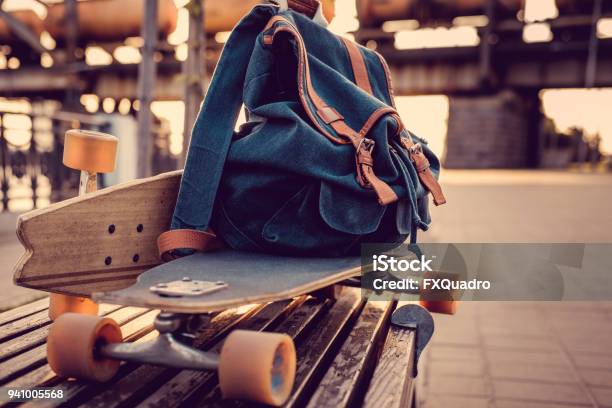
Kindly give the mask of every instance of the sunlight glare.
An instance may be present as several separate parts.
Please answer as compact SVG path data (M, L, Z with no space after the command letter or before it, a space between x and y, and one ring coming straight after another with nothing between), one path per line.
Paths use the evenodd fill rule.
M88 46L85 52L85 58L87 65L95 66L98 65L110 65L112 62L112 56L106 51L102 48L98 46Z
M533 23L525 25L523 32L523 39L526 43L545 42L550 42L553 38L553 34L548 23Z
M608 38L612 38L612 18L603 18L598 21L597 28L598 34L598 38L603 39Z
M113 51L113 55L115 59L119 62L123 64L139 64L142 58L140 51L136 48L131 46L125 46L119 46Z
M548 116L553 118L558 131L566 132L572 127L577 126L583 128L590 135L600 134L602 141L601 150L612 154L612 122L609 118L610 106L612 106L612 88L602 88L600 89L553 89L541 91L544 113Z
M477 46L480 41L476 28L467 26L455 27L447 28L443 27L427 28L411 31L405 31L397 32L395 36L395 46L399 49L412 49L440 47Z
M526 0L525 6L524 17L525 22L529 23L532 22L544 21L544 20L557 18L559 14L556 4L555 0Z

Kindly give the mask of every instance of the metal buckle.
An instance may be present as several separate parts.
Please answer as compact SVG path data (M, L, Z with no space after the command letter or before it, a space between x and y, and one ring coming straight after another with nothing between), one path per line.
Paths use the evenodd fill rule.
M357 147L357 152L359 152L363 146L368 153L372 153L373 150L375 145L375 141L371 139L366 138L362 138Z
M409 148L410 155L411 154L421 154L423 153L423 149L421 143L417 143L415 144Z

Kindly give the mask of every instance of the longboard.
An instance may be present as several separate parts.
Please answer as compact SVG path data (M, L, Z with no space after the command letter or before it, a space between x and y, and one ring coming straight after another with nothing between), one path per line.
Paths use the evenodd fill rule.
M92 297L98 301L124 305L157 308L173 312L200 313L253 303L274 301L304 294L360 274L359 258L292 258L228 250L193 255L161 265L156 244L157 237L168 228L178 192L182 171L175 171L144 179L131 181L67 200L23 214L18 218L17 235L26 251L15 267L14 280L17 285L56 293ZM168 291L151 291L152 286L180 280L187 277L192 281L213 282L221 281L225 283L211 292L192 295L168 295Z
M168 229L178 192L182 171L175 171L144 179L131 181L56 203L44 208L24 213L18 218L17 235L26 250L14 269L14 282L18 285L40 290L89 297L94 291L109 291L126 287L134 283L138 275L160 263L156 240L159 235Z
M171 312L188 313L201 313L218 311L247 304L269 302L290 298L315 291L352 277L361 275L360 257L340 258L300 258L244 252L227 249L222 251L195 254L166 263L146 271L139 276L135 284L120 290L93 293L93 299L100 302L160 309Z

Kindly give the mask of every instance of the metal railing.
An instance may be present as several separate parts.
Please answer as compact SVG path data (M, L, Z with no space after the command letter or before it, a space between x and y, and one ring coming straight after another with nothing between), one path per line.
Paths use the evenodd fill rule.
M2 203L2 211L20 211L43 206L49 202L55 202L74 195L78 187L78 172L63 166L62 160L64 133L71 128L78 128L101 131L106 131L109 123L89 115L60 112L50 116L28 113L0 112L0 188Z

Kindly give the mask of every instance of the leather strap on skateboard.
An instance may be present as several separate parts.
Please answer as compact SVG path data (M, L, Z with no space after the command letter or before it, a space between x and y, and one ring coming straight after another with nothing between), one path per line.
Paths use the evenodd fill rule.
M218 238L215 234L209 231L202 231L190 229L177 229L164 232L158 236L157 243L158 249L161 259L166 262L180 257L176 250L183 249L188 249L200 252L206 252L221 248L223 244L222 240Z

